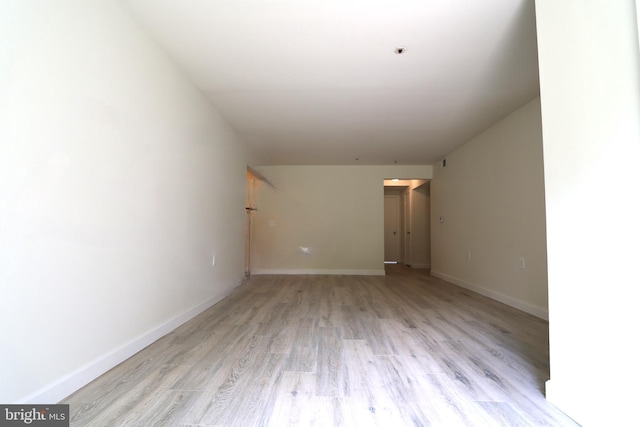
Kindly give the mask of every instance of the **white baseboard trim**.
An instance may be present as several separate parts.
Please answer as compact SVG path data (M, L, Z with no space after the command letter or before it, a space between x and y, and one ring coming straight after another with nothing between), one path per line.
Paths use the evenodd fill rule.
M240 281L236 281L235 286L225 292L210 298L180 315L163 323L90 362L74 371L45 386L17 402L19 404L50 404L59 402L81 388L151 344L195 317L226 297L243 282L244 276Z
M427 269L431 268L431 265L429 264L410 264L408 265L412 268L421 269Z
M384 269L380 270L362 270L340 269L290 269L256 269L251 272L252 275L357 275L376 276L385 275Z
M447 274L432 270L431 275L452 283L459 286L470 290L523 311L537 317L545 320L549 320L549 315L548 310L500 293L479 286L454 277Z

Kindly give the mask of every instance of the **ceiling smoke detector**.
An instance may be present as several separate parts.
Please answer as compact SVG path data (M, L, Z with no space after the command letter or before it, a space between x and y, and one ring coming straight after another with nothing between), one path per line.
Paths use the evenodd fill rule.
M398 46L400 47L396 47L394 51L397 54L402 54L406 52L406 47L402 46Z

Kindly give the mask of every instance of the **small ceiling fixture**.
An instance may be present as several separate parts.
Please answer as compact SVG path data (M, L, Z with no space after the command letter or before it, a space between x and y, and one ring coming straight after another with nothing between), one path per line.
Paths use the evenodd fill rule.
M400 47L396 47L394 51L397 54L402 54L406 52L406 47L402 46L398 46Z

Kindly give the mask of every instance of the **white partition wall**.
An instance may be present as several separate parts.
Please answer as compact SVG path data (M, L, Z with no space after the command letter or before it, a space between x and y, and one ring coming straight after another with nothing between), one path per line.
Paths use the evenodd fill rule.
M384 244L383 179L397 177L431 178L432 166L264 166L255 169L269 181L270 185L262 183L256 193L257 210L254 217L252 263L252 274L282 273L321 274L384 274Z
M633 0L537 0L536 4L539 52L545 177L548 258L551 378L547 383L547 398L584 426L617 426L637 424L637 393L630 385L639 383L640 377L637 329L640 324L637 295L638 279L638 243L640 239L640 176L638 164L640 157L640 59L636 5Z
M243 145L220 117L114 0L62 0L58 1L4 0L0 4L0 264L0 403L56 402L228 294L243 279L244 207L246 160Z

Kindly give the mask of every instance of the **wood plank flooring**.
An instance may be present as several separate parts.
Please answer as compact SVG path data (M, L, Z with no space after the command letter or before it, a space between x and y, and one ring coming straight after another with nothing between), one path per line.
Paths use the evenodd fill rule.
M544 399L544 383L548 378L548 322L430 276L426 270L414 270L400 266L388 266L387 276L254 276L222 301L64 400L71 408L71 426L273 426L509 426L578 426Z

